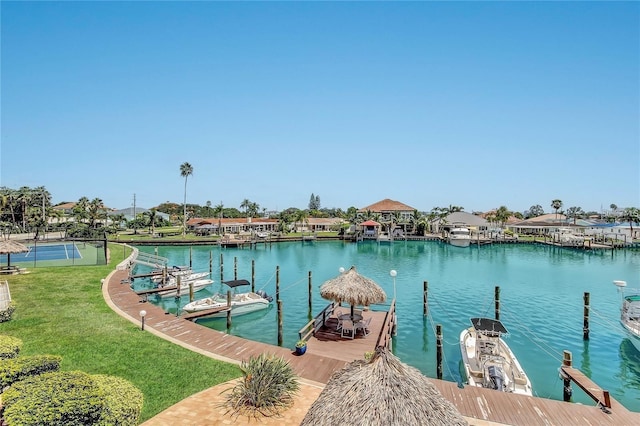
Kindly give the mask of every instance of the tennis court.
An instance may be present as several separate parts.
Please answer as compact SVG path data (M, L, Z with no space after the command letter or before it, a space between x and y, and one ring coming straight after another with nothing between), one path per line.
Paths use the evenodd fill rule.
M12 265L14 264L26 266L58 266L102 264L106 263L104 252L104 244L93 242L89 243L82 241L63 241L59 242L26 244L28 251L24 253L17 253L11 254L10 260ZM0 255L0 264L6 264L8 259L6 255Z
M29 246L29 252L12 255L12 260L18 262L34 261L55 260L71 259L74 258L81 259L82 256L76 244L74 243L62 243L64 244L41 245L35 245Z

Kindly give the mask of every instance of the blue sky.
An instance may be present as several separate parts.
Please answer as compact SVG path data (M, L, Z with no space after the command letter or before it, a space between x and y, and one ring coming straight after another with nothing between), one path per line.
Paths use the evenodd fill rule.
M99 197L110 207L124 208L133 204L149 208L166 201L182 203L184 186L178 167L187 161L195 168L187 187L187 202L239 207L245 198L267 209L306 208L311 194L319 195L322 207L363 207L388 197L425 211L437 206L460 205L467 211L484 211L504 205L517 212L538 204L551 213L551 200L562 199L565 208L576 206L597 212L613 203L621 207L640 207L640 3L632 2L1 2L1 109L0 186L46 186L56 202Z

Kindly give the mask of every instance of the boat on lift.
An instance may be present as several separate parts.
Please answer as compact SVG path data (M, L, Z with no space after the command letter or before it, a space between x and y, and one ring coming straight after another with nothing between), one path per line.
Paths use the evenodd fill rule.
M472 326L462 331L460 335L460 347L467 381L470 386L482 387L504 392L533 396L532 385L530 380L512 351L501 337L509 332L500 321L488 318L471 318Z
M233 293L231 296L231 316L237 316L242 315L268 308L272 302L273 298L267 295L265 291L260 290L256 292L251 292ZM194 301L189 303L182 308L183 312L191 313L228 307L227 295L223 294L216 294L212 296ZM249 281L245 280L233 280L222 282L232 289L243 286L250 285ZM226 311L220 311L218 312L212 312L211 315L203 316L199 318L222 318L227 316Z

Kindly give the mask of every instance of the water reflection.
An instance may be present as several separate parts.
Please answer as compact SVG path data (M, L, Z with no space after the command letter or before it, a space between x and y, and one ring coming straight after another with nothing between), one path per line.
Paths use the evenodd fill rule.
M627 337L620 342L619 352L623 362L620 363L620 379L623 383L625 388L633 388L640 391L640 352L636 349L631 341ZM640 400L640 394L638 394L636 399Z
M582 360L581 361L580 369L583 373L589 377L592 377L592 373L591 366L589 351L589 340L583 340Z

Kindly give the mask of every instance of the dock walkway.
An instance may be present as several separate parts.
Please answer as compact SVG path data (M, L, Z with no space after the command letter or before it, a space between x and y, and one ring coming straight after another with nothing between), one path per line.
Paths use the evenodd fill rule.
M118 313L136 324L140 324L139 311L146 310L145 330L181 346L210 357L235 364L262 353L270 353L284 358L301 378L320 384L326 384L334 372L342 368L355 357L361 359L366 351L363 345L350 354L345 348L353 342L330 342L340 344L340 349L327 347L322 351L319 345L315 352L310 348L304 356L296 356L294 350L244 339L199 325L182 317L166 313L161 308L149 303L141 302L140 298L127 283L128 274L127 270L118 270L111 273L103 286L103 294L108 304ZM640 413L633 413L612 399L612 407L608 413L595 406L568 403L555 400L531 397L468 386L460 388L455 383L430 378L432 382L446 398L454 404L462 415L468 418L510 425L640 425ZM377 337L373 332L365 339L355 339L367 342L371 338L372 350Z

